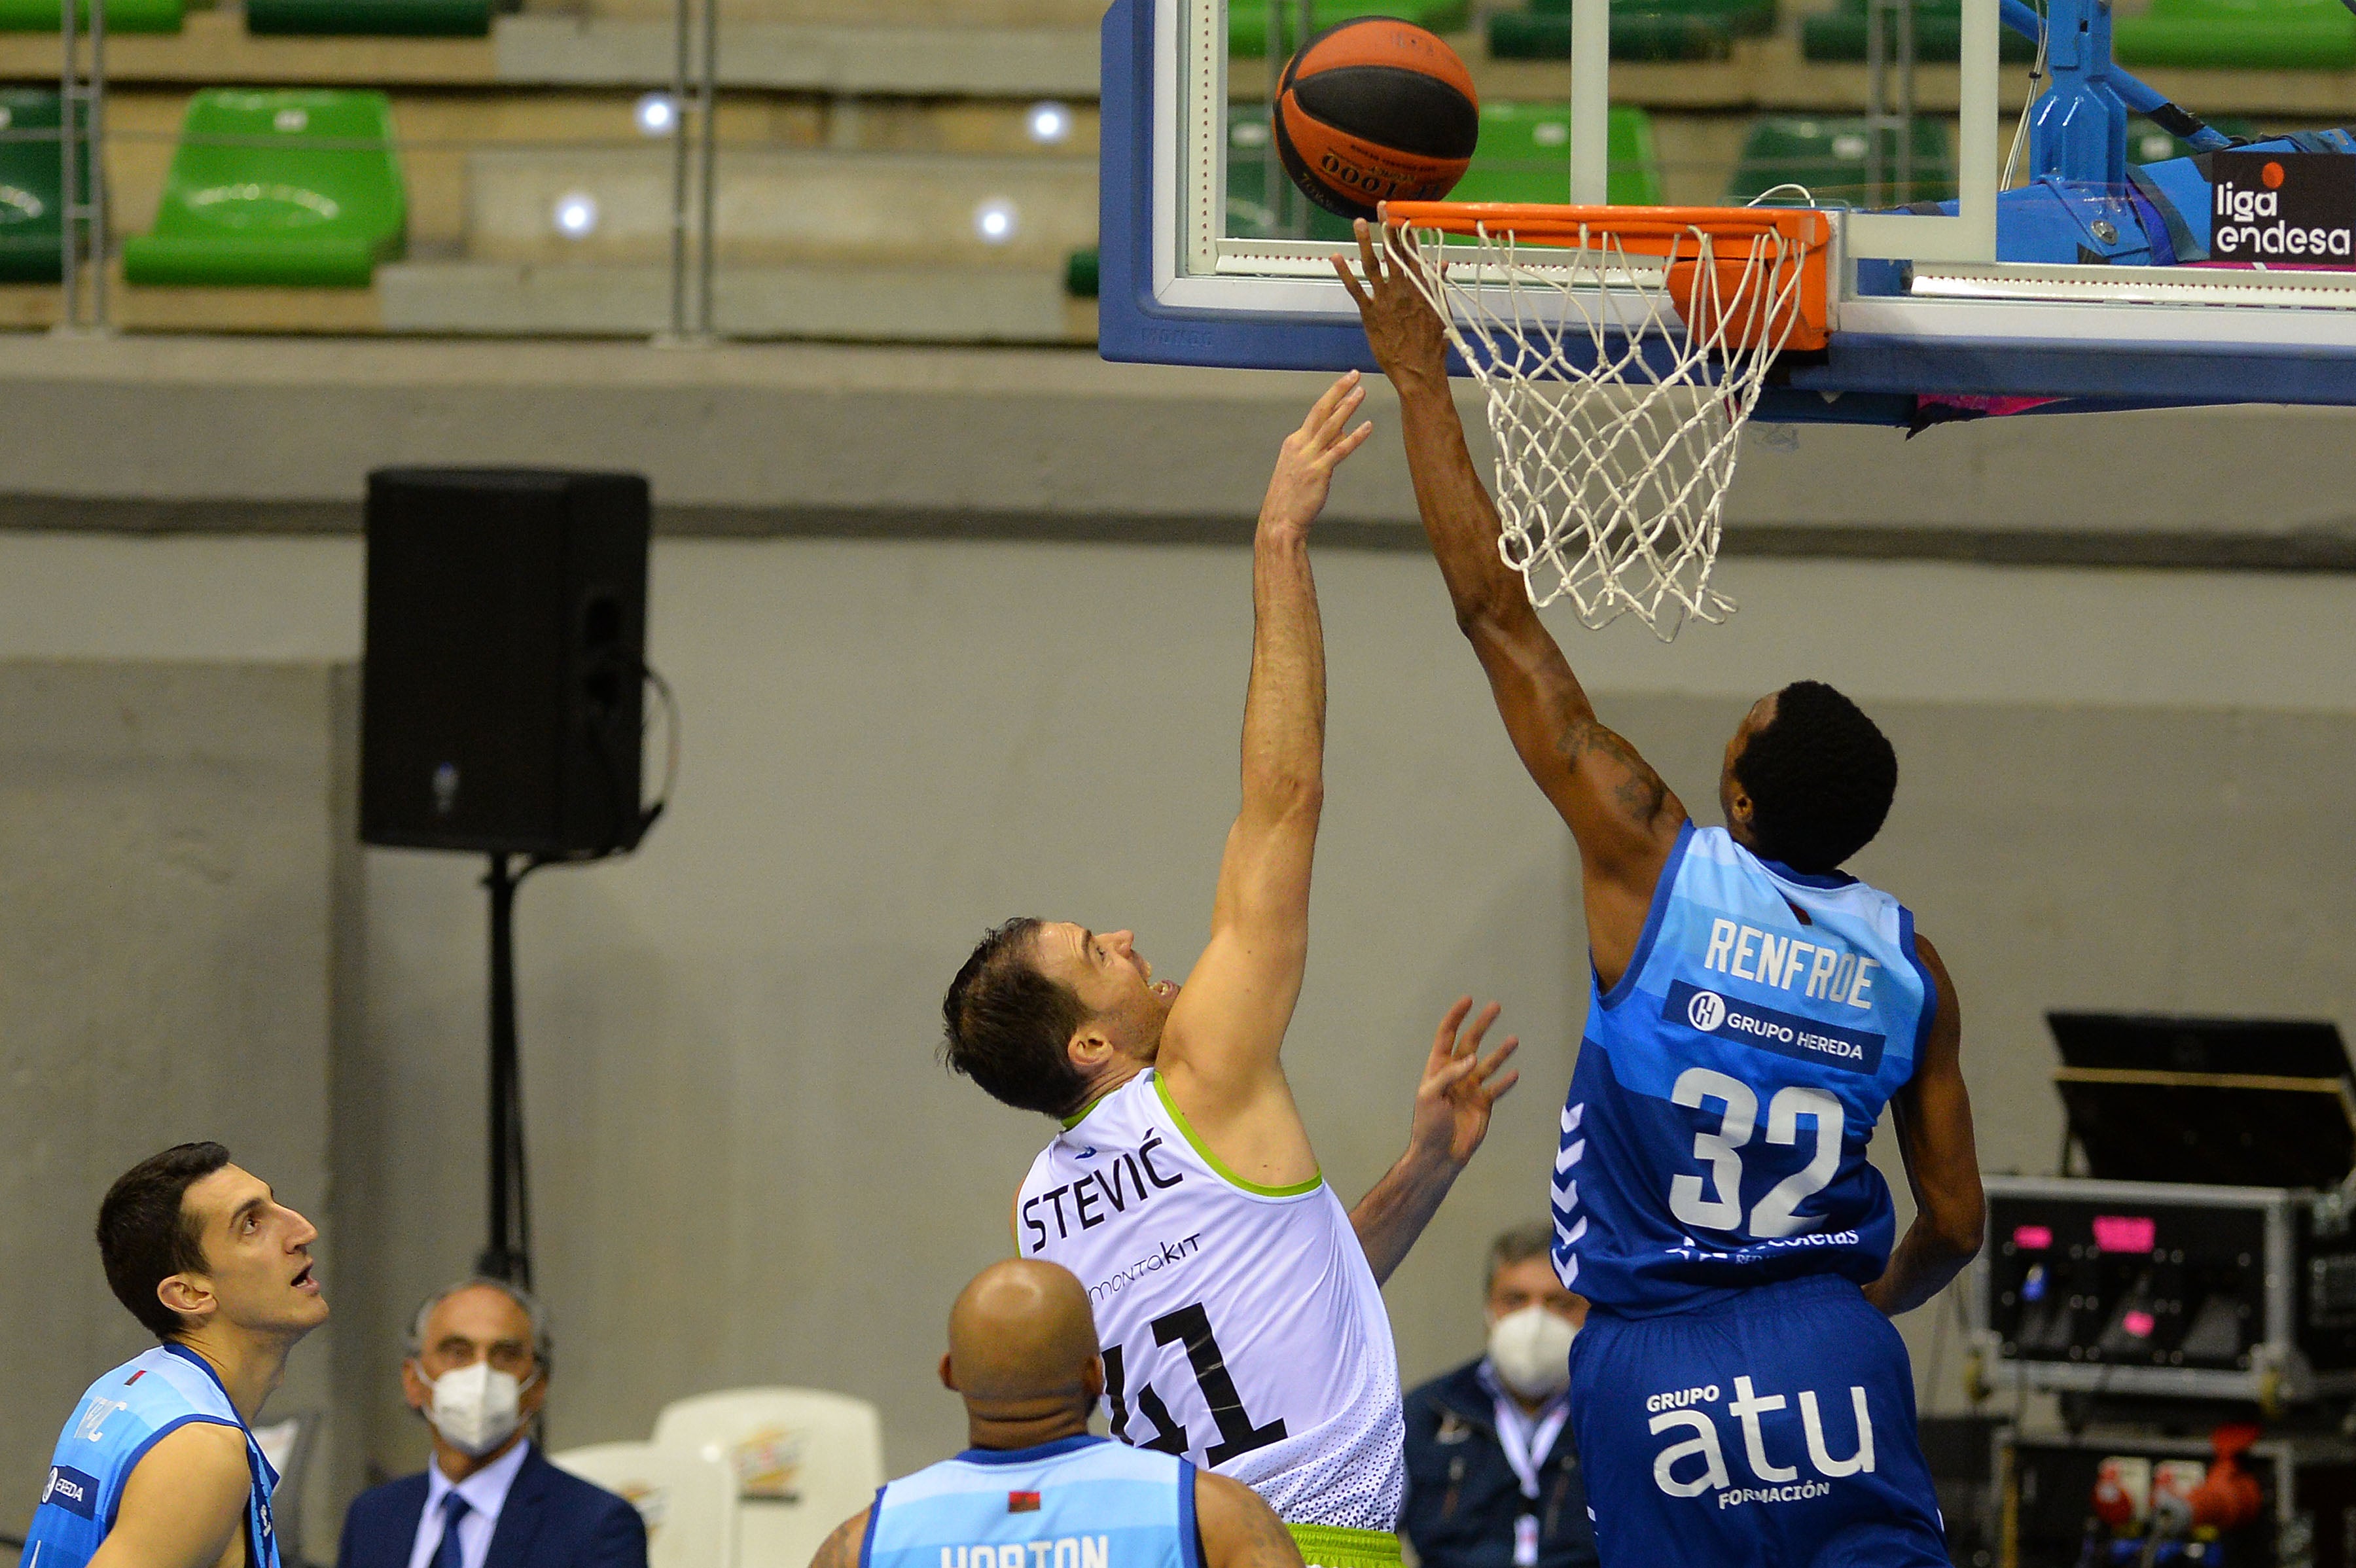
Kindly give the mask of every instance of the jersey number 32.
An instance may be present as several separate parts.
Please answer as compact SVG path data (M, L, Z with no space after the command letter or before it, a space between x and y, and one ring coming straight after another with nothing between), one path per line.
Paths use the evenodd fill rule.
M1157 1346L1183 1343L1189 1365L1221 1438L1205 1451L1207 1465L1214 1469L1234 1458L1286 1438L1287 1429L1282 1418L1256 1425L1248 1416L1203 1305L1196 1302L1152 1319L1150 1326ZM1183 1455L1191 1446L1187 1426L1173 1420L1163 1401L1149 1383L1133 1391L1136 1412L1155 1428L1152 1436L1141 1440L1130 1435L1130 1397L1125 1388L1123 1347L1108 1345L1102 1351L1112 1437L1137 1446Z
M1698 1110L1714 1099L1725 1107L1717 1131L1696 1133L1693 1155L1708 1167L1708 1175L1678 1175L1672 1179L1668 1204L1675 1218L1691 1227L1728 1232L1742 1230L1742 1151L1757 1131L1758 1096L1751 1087L1726 1074L1698 1067L1687 1069L1676 1081L1670 1097L1675 1104ZM1826 1186L1838 1171L1845 1116L1838 1099L1811 1086L1789 1085L1776 1091L1769 1102L1765 1143L1790 1147L1799 1142L1799 1121L1804 1117L1814 1120L1814 1155L1805 1165L1770 1189L1751 1210L1747 1233L1761 1240L1790 1236L1813 1228L1818 1218L1798 1214L1799 1204Z

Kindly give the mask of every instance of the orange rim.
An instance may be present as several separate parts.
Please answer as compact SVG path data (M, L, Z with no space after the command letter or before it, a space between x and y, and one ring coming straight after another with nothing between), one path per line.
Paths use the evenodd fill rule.
M1765 341L1797 349L1822 349L1829 341L1830 317L1827 263L1833 229L1828 214L1813 209L1601 206L1391 201L1377 209L1384 222L1467 236L1483 232L1543 246L1581 244L1605 238L1627 252L1669 257L1668 285L1681 315L1697 329L1723 331L1730 340L1747 348ZM1771 279L1762 280L1749 253L1726 253L1736 247L1747 249L1770 234L1787 246L1775 266L1796 270L1798 288L1786 291ZM1730 243L1711 258L1712 290L1698 289L1703 269L1692 237L1697 231ZM1752 293L1767 289L1772 305Z
M1483 231L1536 241L1575 239L1582 232L1615 236L1628 250L1665 251L1671 242L1697 231L1716 237L1746 240L1772 231L1812 252L1830 243L1832 226L1828 214L1815 209L1729 207L1650 207L1423 201L1390 201L1378 210L1385 222L1468 235Z

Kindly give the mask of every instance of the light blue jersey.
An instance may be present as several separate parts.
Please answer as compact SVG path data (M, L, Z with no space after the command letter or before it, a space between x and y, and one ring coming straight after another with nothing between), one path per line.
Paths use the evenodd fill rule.
M167 1434L194 1422L236 1427L244 1436L252 1489L244 1520L248 1568L281 1568L270 1502L278 1477L209 1366L185 1347L166 1343L108 1372L91 1386L59 1437L30 1529L19 1568L84 1568L114 1525L125 1486L139 1461Z
M1608 1312L1634 1316L1694 1308L1744 1288L1814 1273L1837 1273L1863 1284L1881 1273L1894 1239L1891 1197L1866 1152L1884 1103L1910 1079L1935 1008L1936 990L1915 953L1912 915L1892 897L1845 875L1806 875L1759 858L1719 830L1687 824L1661 875L1645 927L1626 972L1608 993L1596 986L1567 1104L1553 1184L1556 1269L1566 1284Z
M1021 1450L970 1450L879 1488L860 1556L862 1568L1202 1568L1194 1506L1194 1467L1178 1456L1082 1434Z

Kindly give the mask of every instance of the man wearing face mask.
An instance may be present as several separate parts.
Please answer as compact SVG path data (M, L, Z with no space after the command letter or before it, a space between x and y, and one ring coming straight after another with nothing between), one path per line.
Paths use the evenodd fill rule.
M433 1460L426 1472L373 1488L355 1499L346 1517L337 1568L647 1568L646 1531L638 1512L626 1500L555 1467L541 1455L526 1434L546 1398L551 1341L537 1299L505 1282L478 1277L444 1288L423 1303L413 1322L402 1375L405 1397L434 1432Z
M1558 1282L1550 1261L1551 1228L1541 1222L1506 1231L1490 1248L1486 1288L1487 1354L1415 1390L1406 1399L1408 1496L1401 1524L1425 1568L1587 1568L1597 1562L1584 1486L1569 1423L1569 1354L1588 1305Z

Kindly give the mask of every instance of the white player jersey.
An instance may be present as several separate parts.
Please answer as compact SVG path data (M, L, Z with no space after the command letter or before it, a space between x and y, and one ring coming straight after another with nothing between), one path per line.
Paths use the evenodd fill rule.
M1148 1070L1096 1103L1037 1156L1021 1189L1016 1214L1019 1251L1069 1268L1088 1289L1104 1355L1111 1434L1134 1445L1176 1454L1254 1487L1287 1524L1391 1531L1404 1496L1403 1423L1396 1353L1385 1305L1346 1212L1320 1177L1293 1187L1266 1188L1235 1178L1195 1138L1155 1073Z

